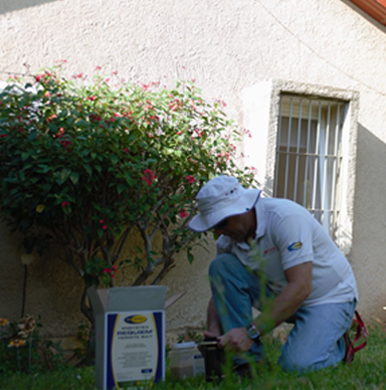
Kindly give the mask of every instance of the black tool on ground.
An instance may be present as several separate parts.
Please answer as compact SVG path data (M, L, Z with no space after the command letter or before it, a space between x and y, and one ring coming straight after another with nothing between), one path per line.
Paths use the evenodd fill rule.
M199 344L199 348L203 355L205 360L205 373L207 382L219 381L223 379L223 367L225 364L225 353L223 349L218 349L218 342L216 337L209 337L211 338L206 338L201 342Z

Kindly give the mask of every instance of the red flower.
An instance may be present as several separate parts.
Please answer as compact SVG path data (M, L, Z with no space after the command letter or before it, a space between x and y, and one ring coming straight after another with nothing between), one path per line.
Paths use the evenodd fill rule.
M191 175L187 175L189 176L186 176L187 181L188 179L189 184L194 184L192 183L196 182L196 179Z
M40 82L40 81L44 76L44 74L39 74L41 75L36 75L35 78L36 82Z
M63 201L61 205L63 206L61 207L66 207L70 205L70 202L66 201Z
M244 134L245 134L250 138L252 138L252 134L251 134L250 130L246 129L243 129Z
M143 171L144 175L142 178L142 179L146 181L149 186L153 185L152 184L152 183L156 177L156 175L150 169L146 169Z
M65 140L60 141L58 142L63 146L65 147L63 148L67 148L71 145L71 141ZM61 137L60 135L59 137Z
M188 214L185 209L182 209L179 211L181 218L187 218L185 217L189 216L189 212Z
M117 268L114 264L111 268L107 268L103 269L103 271L105 274L109 274L111 278L114 278L115 276L116 271L117 273Z
M90 117L90 121L94 122L96 121L100 121L102 118L99 116L94 114L90 114L89 117Z

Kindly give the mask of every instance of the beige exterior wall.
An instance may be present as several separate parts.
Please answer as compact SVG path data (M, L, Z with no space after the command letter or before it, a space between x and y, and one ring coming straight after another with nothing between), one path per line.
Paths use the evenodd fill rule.
M13 0L0 3L0 80L5 80L8 74L22 73L53 65L56 60L67 59L66 73L70 75L82 72L90 77L99 65L107 75L118 70L118 75L131 81L172 83L175 79L195 79L207 99L220 98L227 102L228 114L242 125L244 120L243 92L252 86L271 80L283 80L317 86L358 92L359 100L357 139L357 151L353 155L356 174L351 176L351 186L354 190L350 218L352 218L351 244L348 256L357 277L360 296L360 310L366 318L377 317L385 322L386 313L382 308L386 303L385 263L386 233L386 183L383 170L386 165L386 29L365 16L347 1L337 0L298 1L294 0L54 0ZM72 270L55 258L55 252L28 265L26 312L36 317L41 316L41 322L50 335L72 335L82 320L78 310L81 289L79 280ZM201 327L204 321L209 289L206 274L211 254L200 250L192 266L182 256L165 281L169 288L169 296L184 289L188 293L167 311L167 330L171 332L188 327ZM24 269L21 263L17 237L11 237L3 225L0 240L0 315L16 320L20 315ZM258 134L247 142L260 143Z

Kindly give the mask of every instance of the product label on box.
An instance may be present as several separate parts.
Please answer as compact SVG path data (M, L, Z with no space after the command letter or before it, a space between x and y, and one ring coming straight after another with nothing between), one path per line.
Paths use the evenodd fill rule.
M193 356L193 374L194 376L202 374L205 374L205 362L204 358L202 354L197 354Z
M139 387L146 386L153 382L157 382L164 377L164 311L152 312L140 312L133 312L106 313L105 317L106 323L106 346L105 350L106 384L105 389L110 390L119 390L138 389Z

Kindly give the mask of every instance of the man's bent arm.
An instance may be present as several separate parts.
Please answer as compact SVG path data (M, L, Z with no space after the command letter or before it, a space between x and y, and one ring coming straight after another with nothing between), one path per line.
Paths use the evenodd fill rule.
M288 283L279 295L273 301L271 308L263 308L262 314L257 317L254 322L260 334L264 335L286 320L293 315L311 293L312 285L312 262L306 262L290 268L284 271ZM242 351L248 351L254 341L249 338L245 328L234 328L218 339L220 340L219 346L224 347L228 344L231 349Z
M279 295L274 300L271 308L263 308L263 312L254 321L261 335L267 333L286 320L294 314L310 294L312 287L312 262L306 262L288 269L284 272L288 283Z

